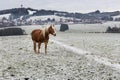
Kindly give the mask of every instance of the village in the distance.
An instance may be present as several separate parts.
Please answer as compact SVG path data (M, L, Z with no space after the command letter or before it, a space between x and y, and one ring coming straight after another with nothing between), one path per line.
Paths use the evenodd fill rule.
M65 23L70 24L94 24L99 23L101 24L106 22L107 21L120 21L120 11L106 12L101 12L98 10L97 10L93 12L82 14L84 13L73 13L61 11L51 10L45 10L43 9L39 10L31 8L27 8L23 7L23 6L22 4L20 8L5 9L7 10L0 10L0 27L16 26L31 25L42 25L50 23L59 24Z

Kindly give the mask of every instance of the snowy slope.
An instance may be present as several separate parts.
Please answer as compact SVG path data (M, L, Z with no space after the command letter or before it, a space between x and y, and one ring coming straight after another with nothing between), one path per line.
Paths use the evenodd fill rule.
M60 21L60 19L64 19L62 20L69 19L73 19L71 18L59 17L60 16L52 15L46 15L44 16L34 16L29 18L28 20L42 20L43 21L49 19L47 18L54 19L57 21Z
M8 19L11 14L2 14L4 15L0 15L0 19L3 19L1 18L6 17Z
M120 15L116 15L118 16L113 16L113 20L117 19L115 18L120 18Z

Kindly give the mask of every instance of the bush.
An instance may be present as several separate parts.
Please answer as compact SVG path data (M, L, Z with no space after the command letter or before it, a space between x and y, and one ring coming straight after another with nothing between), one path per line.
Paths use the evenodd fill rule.
M60 31L64 31L69 30L69 28L67 24L61 24L60 29Z
M25 31L20 28L8 28L4 29L1 29L0 32L0 36L4 36L17 35L24 35L25 33Z
M110 26L109 26L106 31L108 33L120 33L120 28L116 27L111 28Z

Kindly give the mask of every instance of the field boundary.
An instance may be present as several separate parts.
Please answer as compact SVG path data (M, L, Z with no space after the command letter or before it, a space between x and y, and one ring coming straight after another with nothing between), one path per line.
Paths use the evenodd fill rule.
M116 63L112 63L108 61L110 60L106 58L101 57L103 58L100 58L94 55L95 56L91 55L91 52L80 49L72 46L67 45L59 41L55 40L51 40L49 41L53 42L59 46L60 48L65 50L68 51L81 55L83 55L88 58L88 59L93 60L100 64L105 64L103 65L108 66L114 70L117 70L115 71L120 72L120 64Z

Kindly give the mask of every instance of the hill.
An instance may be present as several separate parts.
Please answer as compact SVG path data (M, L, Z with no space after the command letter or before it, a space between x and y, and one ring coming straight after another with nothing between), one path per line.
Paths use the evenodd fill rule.
M0 15L10 14L12 14L8 16L10 17L6 19L6 17L2 17L2 19L0 21L0 26L11 26L12 23L12 26L15 25L19 26L22 25L40 24L51 23L51 22L56 24L67 23L78 23L76 24L80 23L89 24L102 23L107 21L111 21L116 20L114 21L119 21L120 19L119 17L115 18L114 16L118 16L120 15L120 11L108 12L100 12L99 10L93 11L95 12L86 13L82 14L84 13L76 13L61 11L51 10L39 9L41 10L30 8L25 8L21 7L23 8L17 8L2 10L0 11ZM39 16L39 20L34 19L34 21L30 18L37 17L35 16ZM43 21L41 20L41 16L43 16L43 18L47 16L47 19ZM51 18L50 16L55 16ZM57 16L58 18L56 18ZM59 20L57 19L59 18Z
M96 12L84 13L86 14L78 13L73 13L61 11L51 10L46 10L42 9L40 10L29 8L15 8L11 9L3 10L0 11L0 15L5 14L11 13L11 14L23 16L21 15L29 15L28 9L30 11L35 11L32 15L32 16L36 16L49 15L54 15L68 17L73 17L83 19L92 19L90 18L95 19L103 19L103 21L105 17L111 18L109 17L120 15L120 11L108 12L101 12L98 10L94 11Z

